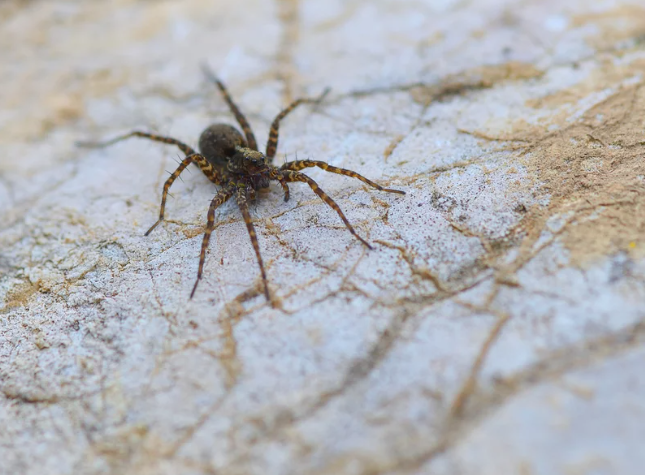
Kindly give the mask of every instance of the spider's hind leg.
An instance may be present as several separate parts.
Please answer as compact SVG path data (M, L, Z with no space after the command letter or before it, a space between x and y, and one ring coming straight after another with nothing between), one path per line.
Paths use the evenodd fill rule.
M234 115L237 121L244 132L246 137L248 147L253 150L257 150L257 142L250 126L246 118L234 102L225 86L204 63L202 69L207 78L217 86L221 93L229 108Z
M197 153L191 147L176 139L140 131L133 131L131 132L114 138L104 142L86 142L80 141L75 144L80 147L95 148L103 148L132 137L138 137L176 146L187 156Z

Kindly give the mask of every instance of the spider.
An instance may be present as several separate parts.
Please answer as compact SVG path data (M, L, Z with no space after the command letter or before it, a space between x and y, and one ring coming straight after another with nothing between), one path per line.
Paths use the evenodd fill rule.
M319 103L330 90L326 90L317 98L301 98L294 101L276 116L271 125L265 153L260 152L253 132L247 120L232 99L223 83L207 68L203 67L205 76L216 85L244 133L244 138L234 126L221 123L211 125L202 132L199 139L199 153L189 146L176 139L136 130L104 142L79 142L78 146L102 148L133 137L138 137L177 146L186 156L164 184L158 220L145 232L146 237L164 220L165 207L169 188L185 169L192 163L196 164L210 181L221 188L212 200L207 213L207 223L202 242L197 277L190 295L191 300L202 277L206 253L211 235L214 228L215 210L234 196L241 212L259 265L266 299L270 301L268 283L255 228L251 218L248 201L256 199L256 191L269 187L271 181L278 181L284 191L284 200L288 201L290 196L288 182L304 182L329 206L337 213L349 231L368 249L372 249L371 245L357 233L335 201L323 191L313 179L299 171L305 168L318 167L329 172L356 178L377 190L405 195L404 191L385 188L353 171L333 166L322 161L308 160L289 161L278 167L273 165L278 143L280 122L301 103Z

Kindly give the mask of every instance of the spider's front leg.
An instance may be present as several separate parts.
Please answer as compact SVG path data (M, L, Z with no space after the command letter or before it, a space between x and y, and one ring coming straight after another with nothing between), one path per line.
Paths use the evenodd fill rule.
M194 295L199 282L201 280L203 272L203 268L210 237L214 228L214 224L215 210L224 203L229 200L235 191L234 187L230 186L220 191L212 200L207 215L207 224L205 233L203 239L200 254L200 258L197 278L189 298L192 299Z
M270 302L270 298L266 274L261 255L256 231L253 224L248 206L246 195L248 191L244 188L238 188L236 195L236 199L240 210L242 213L252 245L256 255L257 261L259 265L264 288L264 292L266 299Z
M179 166L170 176L166 181L163 188L159 219L146 231L145 236L148 236L164 219L165 207L169 188L180 175L187 167L191 163L196 163L208 178L212 181L219 182L219 177L208 160L204 156L195 153L186 157Z
M346 217L341 209L334 200L321 189L315 181L306 175L303 174L296 171L282 171L282 174L286 182L302 182L307 183L314 193L315 193L330 207L335 210L350 232L369 249L373 249L371 245L357 233Z
M185 158L174 172L169 177L164 184L163 188L161 204L159 215L159 219L146 231L144 235L147 236L164 220L165 208L168 193L169 189L174 182L188 165L193 162L193 155L190 155Z
M287 202L290 198L290 192L289 188L285 179L281 176L278 180L283 190L284 194L284 201Z
M143 138L154 141L177 146L181 151L185 153L186 157L177 168L164 183L160 208L159 219L146 231L145 236L149 235L164 219L166 201L169 189L174 182L187 167L191 163L197 164L210 181L220 184L220 176L207 159L189 146L180 141L170 137L161 136L139 131L134 131L129 133L104 142L77 142L77 146L92 148L103 148L127 139L135 137Z
M385 188L363 176L351 170L346 169L333 166L321 161L305 160L295 160L297 161L285 162L280 168L281 171L289 170L298 171L305 168L316 167L320 168L328 172L355 178L380 191L401 194L406 194L405 191L393 189Z
M270 179L275 180L279 182L283 190L284 194L284 201L287 202L290 198L290 191L286 180L283 173L277 168L273 167L270 173Z
M298 106L306 103L319 104L326 96L329 93L330 89L326 88L320 96L316 98L300 98L294 101L277 115L272 123L266 147L266 157L272 162L276 153L278 144L280 122L291 112Z

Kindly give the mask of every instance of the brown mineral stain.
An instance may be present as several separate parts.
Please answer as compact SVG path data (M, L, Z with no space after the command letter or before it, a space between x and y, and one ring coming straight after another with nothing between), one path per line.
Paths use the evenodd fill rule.
M638 58L627 64L617 64L612 58L600 59L600 67L586 78L573 86L563 89L542 97L528 100L524 103L529 107L540 109L546 108L551 109L560 108L567 105L572 105L595 94L601 93L607 89L614 88L626 80L637 77L645 68L645 59ZM569 115L568 113L561 121L563 123ZM548 123L553 124L553 118L551 117Z
M410 90L410 94L415 102L425 105L473 90L487 89L504 81L512 81L523 80L542 77L543 72L530 63L512 61L503 64L479 66L454 75L447 76L442 82L433 85L416 87Z
M6 106L9 109L24 109L32 112L16 115L16 120L10 122L0 132L0 139L4 136L9 137L13 140L20 139L28 140L40 138L55 128L68 124L82 118L85 112L85 101L92 98L109 96L117 89L128 82L129 76L125 70L112 71L104 69L100 69L83 74L68 71L51 74L37 80L25 81L17 80L14 85L15 91L9 83Z
M56 122L63 121L70 121L76 119L81 115L83 108L83 104L79 94L70 93L68 94L54 94L46 100L46 107L48 107L52 116Z
M580 266L591 264L601 257L626 252L633 257L643 256L645 245L645 124L643 118L645 107L645 92L642 82L625 86L625 79L636 77L645 65L642 59L626 65L604 65L578 85L529 103L532 107L554 109L593 95L605 97L589 108L576 120L566 120L571 114L570 110L554 114L547 123L536 125L519 120L512 124L511 138L531 141L526 151L528 169L534 176L542 192L549 196L549 204L544 208L529 213L524 224L530 233L531 228L541 227L548 216L572 214L572 218L561 234L561 240L568 250L573 264ZM558 125L552 132L549 126Z
M591 44L594 48L603 49L612 46L621 41L642 38L645 33L645 7L636 5L623 4L613 9L605 11L599 11L574 16L570 26L579 28L591 25L600 31L592 37L587 38L587 42Z
M35 285L28 282L24 282L13 286L7 293L5 297L5 303L4 310L9 310L13 308L26 307L30 299L38 290L38 285ZM0 314L5 312L0 309Z
M400 134L395 137L394 138L386 148L384 151L384 158L387 162L387 160L391 155L396 148L402 141L405 137L404 135Z
M204 228L200 227L192 227L184 229L183 228L182 232L186 238L190 239L204 233Z

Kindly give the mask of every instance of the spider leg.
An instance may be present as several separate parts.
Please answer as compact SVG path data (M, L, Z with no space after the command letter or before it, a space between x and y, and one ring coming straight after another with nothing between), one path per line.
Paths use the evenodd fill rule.
M233 101L225 86L206 65L202 65L202 70L208 79L217 85L224 99L227 103L231 111L234 115L237 121L243 130L245 134L248 146L253 150L257 150L257 142L250 126L246 118Z
M296 171L283 171L283 176L287 182L303 182L308 184L314 193L315 193L329 206L336 211L350 232L368 248L372 249L371 245L357 233L353 227L349 222L340 208L333 199L324 192L313 179L303 174Z
M164 183L160 210L159 219L146 231L145 236L147 236L163 221L168 190L174 182L187 167L191 163L196 163L211 181L218 182L219 178L212 166L205 157L199 154L193 154L187 156L180 164L177 168Z
M285 202L289 200L290 198L290 191L286 181L285 180L281 175L278 179L278 180L284 192L284 200Z
M236 199L243 216L251 242L255 252L260 269L264 288L264 293L267 301L270 301L267 279L261 255L257 236L251 217L246 197L246 190L243 188L239 188L236 195Z
M195 150L182 142L172 138L139 131L134 131L129 133L104 142L76 142L76 145L80 147L95 148L103 148L132 137L139 137L167 144L176 145L186 156L196 154Z
M277 115L272 123L266 147L266 157L272 162L276 152L279 138L279 129L280 121L282 120L299 105L305 103L312 103L316 104L320 103L329 92L329 87L317 98L300 98L292 102L288 107L284 109Z
M269 174L270 178L279 182L283 190L284 194L284 202L288 201L290 197L290 191L286 180L281 171L275 167L273 167Z
M328 172L334 173L351 177L358 179L372 187L382 191L401 194L405 194L405 192L400 190L385 188L357 173L353 171L333 166L321 161L301 160L295 161L287 162L280 167L280 170L290 170L297 171L311 167L318 167Z
M205 233L203 239L200 254L200 258L197 277L194 286L190 295L190 299L192 299L194 295L199 282L202 277L204 264L207 250L211 234L214 228L214 224L215 210L229 199L234 194L234 187L229 187L220 191L212 200L207 215L207 224Z
M199 154L189 146L175 139L139 131L134 131L129 133L104 142L76 142L77 146L93 148L103 148L132 137L139 137L167 144L176 145L187 157L192 156L191 161L197 164L210 181L216 184L220 184L220 179L219 175L214 168L203 155ZM187 165L182 167L180 166L181 170L177 169L176 173L180 173L185 169ZM174 180L171 175L172 180L171 185ZM146 235L152 230L151 228Z

